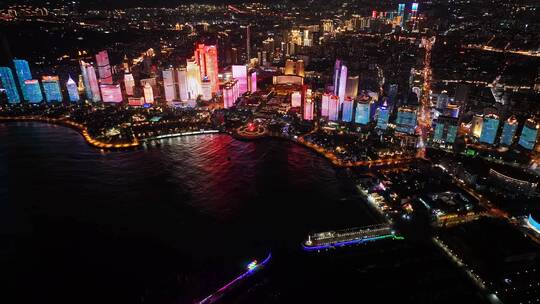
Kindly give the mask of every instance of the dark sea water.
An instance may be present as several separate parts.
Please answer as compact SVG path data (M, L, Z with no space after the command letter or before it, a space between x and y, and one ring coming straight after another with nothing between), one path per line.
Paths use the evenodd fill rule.
M8 293L0 292L0 303L192 303L205 297L242 273L252 259L262 260L270 251L273 257L267 267L223 299L223 303L344 303L356 302L443 303L478 303L476 292L467 279L426 238L381 242L325 254L304 253L299 246L308 233L377 223L373 213L355 193L350 171L334 169L324 158L296 144L284 140L238 141L226 135L209 135L174 138L151 143L139 150L106 152L88 146L77 132L68 128L40 123L0 123L0 253L2 257L0 285L9 289ZM6 300L13 294L17 301Z
M238 141L226 135L207 135L168 139L136 151L104 152L88 146L77 132L64 127L37 123L0 124L0 156L3 161L2 196L8 200L6 210L16 213L16 223L5 228L16 227L18 260L22 262L22 274L35 293L30 296L32 300L45 299L61 301L84 294L84 301L99 300L106 295L120 302L138 302L143 297L178 297L189 302L213 291L235 276L250 260L278 250L296 251L308 232L370 224L375 221L360 203L344 200L350 193L350 187L339 180L339 173L325 160L311 151L287 141L271 140L252 142Z

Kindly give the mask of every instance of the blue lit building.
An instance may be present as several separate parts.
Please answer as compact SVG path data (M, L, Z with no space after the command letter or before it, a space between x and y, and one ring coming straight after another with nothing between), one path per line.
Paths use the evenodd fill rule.
M433 137L433 142L445 144L450 144L454 143L457 135L458 125L458 119L453 117L439 116L435 122Z
M25 81L33 79L32 78L32 77L29 65L27 61L25 60L15 59L13 61L15 69L15 73L16 73L21 90L23 95L23 99L29 101L28 95L25 86Z
M68 95L70 102L77 102L81 99L80 98L78 91L78 87L75 81L69 76L68 80L66 83L66 87L68 94Z
M361 101L357 103L355 117L355 122L361 124L365 125L369 123L370 121L371 104L369 101L365 102Z
M61 102L63 99L61 91L59 82L59 78L56 76L43 76L42 79L43 93L44 91L46 101L49 102Z
M30 79L32 80L26 80L24 83L25 88L27 96L27 101L31 103L38 103L43 101L43 97L40 86L39 81L35 79Z
M378 108L377 113L377 121L376 128L379 129L385 130L388 128L389 114L390 116L389 110L385 102L381 107Z
M533 150L536 143L537 138L538 134L539 124L535 123L535 121L531 119L528 119L523 127L518 144L522 147L529 150Z
M399 107L396 122L396 131L405 133L410 134L414 134L416 126L417 120L417 114L415 110L411 108L407 107Z
M508 118L503 127L502 133L500 139L500 143L503 145L509 146L513 144L515 134L518 127L518 124L517 119L513 116L512 116Z
M8 100L8 103L20 103L20 98L19 93L17 89L16 83L13 76L11 69L8 67L0 67L0 87L4 89L6 92Z
M343 103L342 112L342 121L346 122L350 122L352 121L353 107L353 101L350 97L346 97Z
M494 144L500 122L498 116L493 114L488 114L490 115L485 115L483 119L482 130L480 135L479 142L489 144Z

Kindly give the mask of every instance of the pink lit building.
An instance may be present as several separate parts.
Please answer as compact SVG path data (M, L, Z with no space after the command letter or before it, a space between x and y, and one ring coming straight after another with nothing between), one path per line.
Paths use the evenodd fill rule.
M201 80L206 78L210 81L211 87L211 92L214 93L218 92L219 88L218 71L218 67L217 46L213 45L198 44L194 55L196 63L199 67L200 77Z
M108 54L106 50L104 50L96 54L96 61L99 75L100 83L103 84L113 84L112 74Z
M123 101L121 89L119 84L114 85L112 84L102 84L100 85L102 97L102 101L108 103L119 103Z
M296 91L291 94L291 107L300 107L302 104L302 97L300 92Z
M234 106L236 100L239 96L239 94L238 81L233 79L225 84L223 88L224 108L229 108L233 106Z
M305 120L313 120L314 104L312 98L312 93L311 89L307 89L306 92L305 96L304 109L304 115L303 115Z
M321 110L321 116L324 117L328 118L329 114L330 99L331 95L326 93L322 95Z
M328 115L328 120L333 121L337 121L339 117L340 101L338 96L332 95L331 94L329 102Z
M248 83L247 74L248 70L246 65L232 65L232 77L238 81L239 94L241 95L248 91Z

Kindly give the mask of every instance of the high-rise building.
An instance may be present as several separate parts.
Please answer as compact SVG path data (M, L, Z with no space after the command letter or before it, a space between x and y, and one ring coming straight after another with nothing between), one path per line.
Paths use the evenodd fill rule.
M135 81L133 75L130 73L125 73L124 76L124 82L126 94L128 96L133 96L134 94Z
M149 104L153 104L154 102L154 96L152 86L148 82L144 84L143 91L145 103Z
M101 96L100 92L97 78L95 70L92 64L85 62L81 60L80 62L81 68L81 73L83 77L84 84L86 92L87 98L92 101L97 102L101 100Z
M24 85L26 92L27 97L27 101L31 103L38 103L43 101L43 97L39 82L37 79L29 79L31 80L26 80L24 81Z
M250 83L249 81L250 86L249 89L251 93L253 93L257 91L257 73L256 71L252 71L250 74Z
M446 91L442 91L438 96L437 98L436 107L438 109L445 109L449 103L450 98L449 97L447 92Z
M247 65L233 65L232 68L232 77L238 81L239 93L241 95L248 91L248 81L247 77L248 69Z
M339 113L340 105L339 97L335 95L331 95L333 96L330 96L328 112L328 120L331 121L338 121L339 117Z
M370 122L371 110L372 104L370 100L361 100L357 103L355 117L355 122L361 124L365 125L369 123Z
M9 67L0 67L0 87L5 90L7 95L8 103L20 103L21 101L15 80L13 76L12 71Z
M437 143L450 144L454 143L457 135L458 123L458 119L453 117L439 116L434 123L435 124L433 136L433 141Z
M400 19L403 25L403 21L405 18L405 4L403 3L399 4L398 5L398 11L397 13L400 18Z
M482 132L484 119L483 120L483 115L477 114L475 114L472 119L471 124L470 132L473 137L478 138L481 136Z
M518 143L520 146L528 150L533 150L536 144L539 128L540 130L540 123L535 122L533 119L528 119L525 123L522 130Z
M211 84L211 92L214 93L218 92L219 88L218 71L218 65L217 46L213 45L198 44L194 56L200 72L200 79L202 80L206 77Z
M144 101L144 97L128 97L128 105L131 106L143 106L145 102Z
M358 92L359 80L359 76L355 75L356 76L348 76L347 78L345 94L345 97L349 97L353 99L357 98Z
M223 90L224 106L225 109L232 107L235 103L239 95L238 81L234 79L233 79L224 84Z
M43 91L45 94L45 98L47 102L61 102L63 99L58 76L42 76L42 81Z
M104 50L96 54L96 62L99 75L99 79L101 84L113 84L113 82L111 68L109 60L108 51Z
M32 77L28 61L20 59L14 59L13 61L15 69L15 73L16 73L20 88L21 88L23 99L27 101L30 101L27 90L26 91L25 85L25 81L30 79L31 81Z
M484 116L482 129L480 137L479 142L484 143L490 144L494 144L498 129L499 125L499 117L493 114L489 114Z
M98 80L97 79L96 72L93 65L89 64L86 68L86 73L88 77L90 88L92 92L92 101L97 102L101 101L101 96L99 88Z
M312 93L311 89L307 89L305 94L304 103L304 116L303 114L304 120L313 120L314 104L312 98Z
M329 107L331 94L328 94L326 93L322 95L321 104L321 117L326 117L326 119L329 115Z
M124 73L130 73L130 65L129 60L127 56L128 55L125 55L123 61L123 65Z
M346 97L343 103L342 116L342 121L346 122L350 122L352 121L353 107L353 99L350 97Z
M414 134L417 122L417 114L416 109L409 107L399 107L396 122L396 131L405 133L410 134Z
M340 103L341 105L344 101L346 96L347 73L347 66L343 65L341 65L339 80L338 94Z
M506 121L503 127L503 128L500 139L500 143L503 145L510 146L513 144L515 135L518 127L518 122L515 116L510 116Z
M177 69L177 77L178 95L179 99L184 102L189 100L188 93L187 71L185 67L180 67L182 68Z
M87 73L87 69L88 63L87 63L82 60L79 61L80 65L81 73L80 77L80 81L82 77L83 82L81 87L81 84L79 80L79 90L82 87L83 87L85 91L86 99L91 100L92 100L93 95L90 86L89 78Z
M201 85L202 95L202 100L207 101L211 100L212 98L212 84L208 78L204 78L202 81Z
M66 83L66 87L70 103L71 102L78 102L80 99L78 88L78 87L75 81L69 76L67 81Z
M300 92L296 91L291 94L291 107L300 107L302 104L302 97Z
M186 69L187 73L187 84L188 100L195 100L201 93L201 79L198 66L195 60L187 60L187 65Z
M250 24L248 24L246 28L246 64L249 64L249 62L251 58L251 39Z
M170 103L174 100L175 100L175 96L176 90L174 80L174 73L175 73L174 69L170 68L169 69L165 69L162 73L163 77L163 83L165 96L165 100Z
M376 128L379 129L385 130L388 128L389 114L389 110L387 105L385 101L382 106L380 106L377 110L377 121Z
M304 62L303 60L299 60L295 61L290 59L287 59L285 63L284 74L285 75L295 75L303 77L305 77Z
M121 88L119 84L100 84L100 86L102 97L102 101L106 103L119 103L123 101L122 93Z

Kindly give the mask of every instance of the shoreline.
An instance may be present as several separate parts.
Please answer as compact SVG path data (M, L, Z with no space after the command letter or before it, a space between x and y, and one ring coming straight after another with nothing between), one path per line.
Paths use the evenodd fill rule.
M382 165L405 163L415 160L415 157L401 158L394 160L386 160L382 159L370 161L345 162L337 158L335 154L327 151L323 148L319 146L304 140L303 137L291 138L283 136L279 136L266 133L260 136L248 137L242 136L234 132L226 132L218 130L209 130L185 132L170 134L166 134L148 138L140 139L135 138L132 142L112 144L100 141L90 136L87 129L84 125L74 122L68 119L47 118L38 116L19 116L15 117L0 117L0 123L5 122L36 122L53 124L71 128L79 132L90 146L101 149L116 150L139 148L144 143L155 140L193 135L218 134L226 134L237 140L246 141L254 141L262 139L276 139L287 140L302 146L318 154L327 160L337 168L368 167Z
M105 149L115 150L133 148L137 148L141 146L141 144L138 139L135 138L132 142L120 143L113 144L111 143L103 142L91 137L86 126L72 121L68 119L47 118L38 116L19 116L15 117L0 117L0 123L5 122L37 122L58 125L70 128L75 130L79 132L88 144L96 148Z

